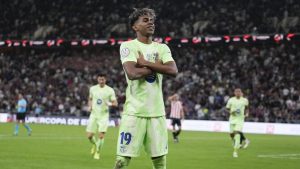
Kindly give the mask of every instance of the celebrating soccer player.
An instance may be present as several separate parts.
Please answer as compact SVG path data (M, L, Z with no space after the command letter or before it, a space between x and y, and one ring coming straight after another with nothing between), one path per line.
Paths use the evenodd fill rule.
M245 116L246 115L247 117L248 111L248 106L249 104L248 99L243 97L243 94L240 88L236 88L234 91L235 96L230 98L227 103L226 107L228 110L230 114L230 120L229 118L230 126L230 135L232 139L234 142L234 148L233 157L238 157L238 149L241 148L241 142L245 140L245 143L244 148L246 148L250 142L249 141L249 140L245 138L244 134L242 132Z
M163 74L167 75L176 76L177 72L178 72L177 67L172 57L171 52L167 45L151 41L155 28L155 14L154 10L146 8L142 9L137 9L129 16L130 26L135 31L137 38L127 42L122 43L120 49L121 61L126 74L127 85L126 94L126 100L120 126L118 143L117 148L117 157L115 167L115 169L123 169L127 167L131 158L132 157L138 157L143 146L147 152L152 158L154 169L166 169L166 155L168 152L168 134L166 125L165 112L162 90L162 84Z
M113 89L107 85L106 84L106 76L103 74L98 74L97 77L98 84L91 87L90 86L88 104L90 113L89 121L86 129L88 138L93 145L91 151L92 156L93 155L94 159L100 159L100 150L102 149L104 142L104 137L107 130L108 125L109 121L109 106L117 106L117 103L115 93ZM98 137L94 135L98 133Z

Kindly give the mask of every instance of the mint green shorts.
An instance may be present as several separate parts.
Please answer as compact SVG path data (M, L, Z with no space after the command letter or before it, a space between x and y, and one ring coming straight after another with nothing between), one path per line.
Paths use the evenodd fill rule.
M102 132L106 132L108 127L109 121L109 119L105 118L101 118L93 116L90 116L88 122L86 129L87 132L91 133Z
M235 124L230 123L230 133L233 133L234 131L238 131L242 132L244 123L233 123Z
M168 153L168 135L165 116L159 117L140 117L127 115L123 115L121 121L119 132L119 136L117 146L117 155L122 156L135 157L139 156L142 148L144 148L147 154L153 157L157 157L165 155Z

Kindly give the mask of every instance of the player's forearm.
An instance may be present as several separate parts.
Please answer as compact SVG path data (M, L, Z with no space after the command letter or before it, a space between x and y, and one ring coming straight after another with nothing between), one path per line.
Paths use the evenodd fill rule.
M249 109L247 107L245 110L245 117L248 117L249 115Z
M227 112L229 112L230 116L233 112L229 110L231 109L226 108Z
M151 70L147 68L134 68L133 70L129 71L127 71L127 77L131 80L137 80L145 77L153 73L152 70Z
M176 76L178 72L178 71L177 67L175 63L171 63L163 64L159 63L145 62L145 65L142 65L156 72L163 74L172 76Z
M173 100L175 95L170 96L168 97L168 101L172 101Z
M111 102L111 106L116 107L118 106L118 102L115 100Z
M91 111L92 109L92 100L90 98L88 101L88 110Z
M181 114L181 119L184 119L184 111L182 109Z

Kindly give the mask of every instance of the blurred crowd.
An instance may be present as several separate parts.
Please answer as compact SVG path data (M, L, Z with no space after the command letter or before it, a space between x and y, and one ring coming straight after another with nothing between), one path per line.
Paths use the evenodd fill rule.
M100 1L84 0L75 0L69 1L59 0L49 1L29 0L25 1L19 0L1 1L0 12L1 16L0 25L0 39L53 39L62 38L70 40L75 39L97 38L120 37L131 37L132 35L127 23L129 14L133 11L133 8L149 7L155 9L157 13L156 32L156 36L188 37L200 35L210 35L271 33L275 33L300 32L299 18L300 14L300 3L296 0L216 0L212 1L208 0L191 0L187 1L175 0L170 1L164 0L145 1L137 0L106 0Z
M128 26L128 17L134 8L148 7L155 9L157 15L155 36L189 37L200 35L215 35L258 34L300 32L300 3L295 0L213 0L201 0L179 1L155 0L150 2L135 0L105 0L101 1L83 0L63 1L63 0L45 1L31 0L25 1L19 0L1 1L0 10L1 17L0 24L0 40L13 39L56 39L61 38L71 40L75 39L133 37L132 31ZM234 87L240 86L250 102L250 114L246 121L269 122L300 123L300 66L300 51L296 43L292 44L221 45L183 46L172 46L171 50L179 68L179 74L175 79L166 77L163 90L166 97L175 93L180 94L186 114L186 118L194 119L227 120L228 114L224 108L227 100L232 96ZM54 115L87 116L87 100L89 86L96 84L96 73L100 71L108 75L108 84L114 87L120 104L117 111L113 111L112 116L119 116L125 99L125 92L126 84L123 70L119 58L118 48L105 46L97 48L47 49L33 49L29 48L15 49L4 49L0 51L0 112L14 112L17 93L23 92L29 103L29 113L36 115ZM166 111L169 112L169 103L166 101Z
M173 56L177 63L179 73L176 78L165 77L163 90L166 97L175 93L179 94L184 105L186 119L194 119L227 120L228 114L224 107L228 98L232 96L234 87L242 87L245 96L250 100L250 114L246 121L293 123L300 123L300 56L300 50L296 44L262 44L258 45L241 46L237 45L189 46L180 47L176 46L171 47ZM81 48L69 50L25 49L6 51L0 55L0 112L14 112L17 92L24 92L25 96L29 103L29 112L33 115L53 115L84 116L88 115L87 106L88 88L96 83L96 73L100 71L108 75L108 85L112 86L116 91L119 104L118 110L113 112L112 116L119 116L125 100L125 90L126 86L125 77L119 58L118 48L113 47L92 48L94 49ZM169 113L169 103L166 101L166 112Z

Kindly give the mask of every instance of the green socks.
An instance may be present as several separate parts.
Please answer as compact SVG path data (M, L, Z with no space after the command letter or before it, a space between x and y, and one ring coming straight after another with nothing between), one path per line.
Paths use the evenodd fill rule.
M234 150L237 151L240 147L240 141L241 135L239 134L235 134L234 139Z
M102 148L104 143L104 139L98 139L95 144L96 144L97 151L99 152Z
M90 139L89 140L92 144L96 144L97 140L95 136L94 136Z
M116 163L114 169L126 169L129 164L130 160L130 157L118 156L117 155Z
M153 169L166 169L166 156L165 155L157 158L152 159L153 165Z

